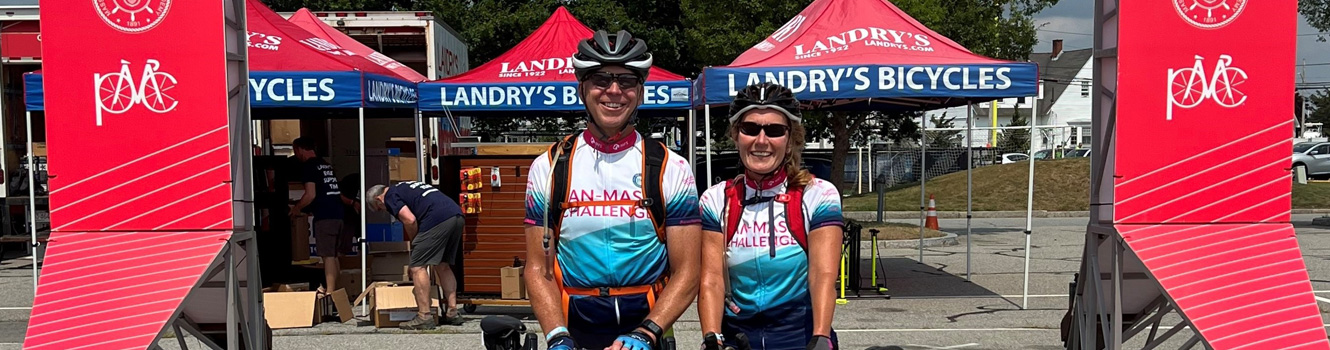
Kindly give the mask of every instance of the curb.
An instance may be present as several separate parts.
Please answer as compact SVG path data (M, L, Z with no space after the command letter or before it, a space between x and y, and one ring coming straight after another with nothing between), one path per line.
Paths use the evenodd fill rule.
M958 235L948 232L943 232L945 236L941 237L929 238L923 239L923 247L934 247L959 245L958 239ZM918 248L920 245L920 240L916 239L901 240L879 241L878 248ZM860 247L861 256L869 256L872 250L872 241L861 242Z

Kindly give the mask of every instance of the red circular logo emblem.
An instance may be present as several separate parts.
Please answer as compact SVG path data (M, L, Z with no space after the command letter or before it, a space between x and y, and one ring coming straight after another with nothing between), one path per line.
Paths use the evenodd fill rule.
M152 29L164 19L169 9L172 0L92 0L100 16L108 25L120 31L128 33L141 33Z
M1248 0L1171 0L1179 15L1193 26L1204 29L1214 29L1222 27L1230 23L1237 18L1245 7Z

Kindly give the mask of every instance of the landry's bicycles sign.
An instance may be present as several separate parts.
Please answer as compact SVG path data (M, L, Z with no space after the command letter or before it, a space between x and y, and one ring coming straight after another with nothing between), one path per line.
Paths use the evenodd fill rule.
M1195 59L1193 66L1189 68L1173 69L1168 70L1169 91L1167 98L1169 104L1166 115L1166 120L1172 120L1174 107L1188 109L1196 107L1207 100L1211 100L1220 107L1231 108L1240 106L1247 100L1247 96L1240 90L1240 86L1247 81L1248 76L1242 69L1231 66L1233 59L1228 55L1220 55L1212 71L1207 72L1203 65L1203 57L1198 55Z
M154 59L147 59L139 79L135 79L130 70L130 62L122 59L119 72L108 74L94 74L93 79L97 87L95 97L97 101L96 120L95 125L103 126L103 112L114 114L121 114L126 112L136 105L141 105L148 110L157 113L166 113L175 109L179 102L169 94L178 82L175 77L165 72L159 72L160 62Z

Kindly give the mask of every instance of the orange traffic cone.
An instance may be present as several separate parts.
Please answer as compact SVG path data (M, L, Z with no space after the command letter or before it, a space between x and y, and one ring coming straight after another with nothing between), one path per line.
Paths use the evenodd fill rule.
M929 204L927 210L927 214L925 223L925 227L929 229L935 230L939 230L938 219L935 204L934 196L930 194L929 199Z

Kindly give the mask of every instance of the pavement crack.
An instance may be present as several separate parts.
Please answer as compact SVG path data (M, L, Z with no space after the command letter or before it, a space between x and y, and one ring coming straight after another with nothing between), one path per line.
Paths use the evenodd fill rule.
M982 311L969 312L946 316L950 323L956 323L958 319L968 316L991 314L997 314L998 312L1011 311L1065 311L1064 309L1058 308L1034 308L1026 309L994 308L990 309L990 306L979 306L981 307L976 307Z

